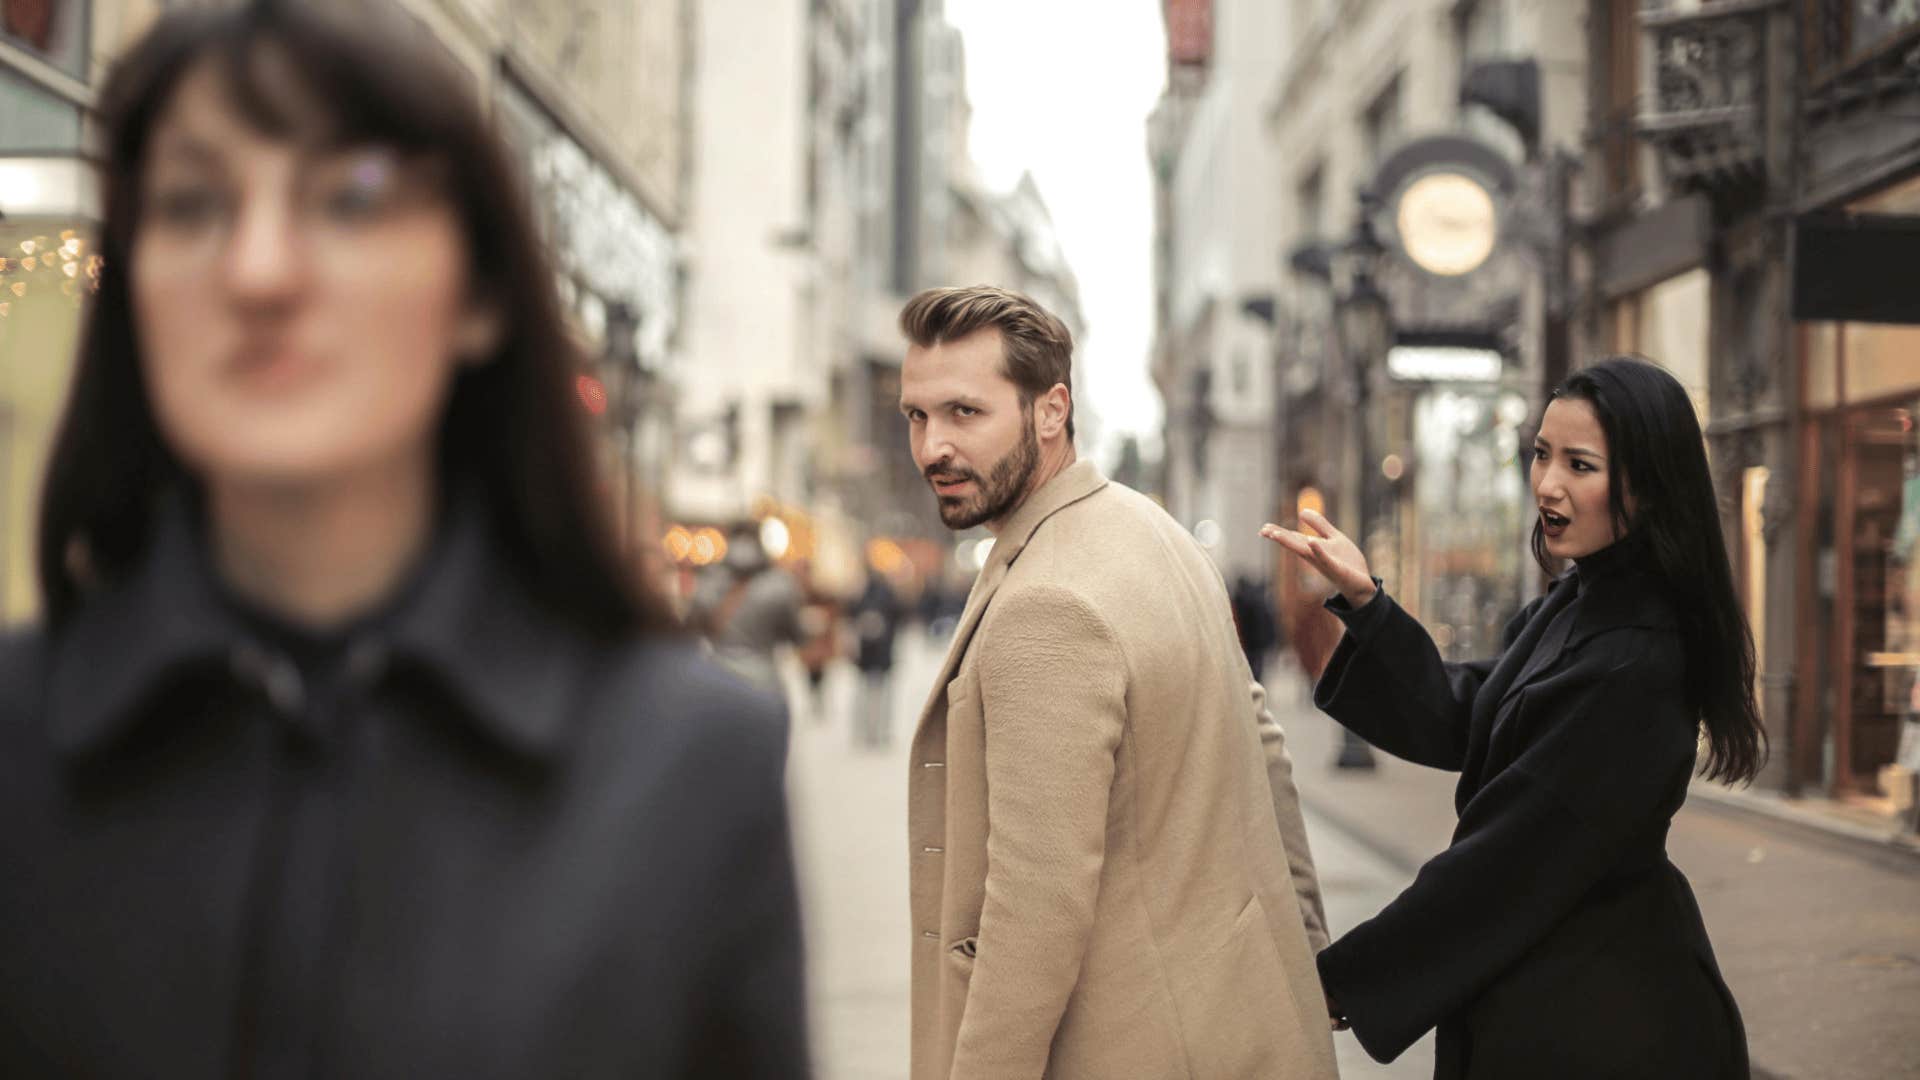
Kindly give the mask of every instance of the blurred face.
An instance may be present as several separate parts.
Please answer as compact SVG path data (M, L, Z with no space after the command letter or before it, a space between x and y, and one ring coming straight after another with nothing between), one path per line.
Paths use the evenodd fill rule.
M902 368L901 411L909 422L912 457L934 491L943 523L956 531L984 524L996 529L1027 495L1040 458L1032 408L1023 408L1017 386L1003 374L1002 344L998 331L990 328L928 348L910 346Z
M1609 504L1609 449L1598 418L1588 403L1577 399L1557 399L1548 405L1535 443L1530 474L1546 548L1556 558L1577 559L1603 549L1619 538Z
M467 303L466 246L454 213L423 168L379 147L329 145L312 137L263 135L234 109L218 70L206 62L186 76L154 127L140 184L141 211L131 253L130 280L145 380L161 434L184 463L205 482L311 483L408 463L431 466L439 415L458 362L490 355L496 334L491 315ZM289 84L283 108L300 128L319 108Z

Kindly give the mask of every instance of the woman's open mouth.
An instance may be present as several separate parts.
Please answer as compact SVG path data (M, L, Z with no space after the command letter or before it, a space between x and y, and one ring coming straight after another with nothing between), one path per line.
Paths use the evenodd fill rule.
M1570 519L1541 507L1540 513L1543 530L1546 536L1553 538L1559 537L1570 524Z

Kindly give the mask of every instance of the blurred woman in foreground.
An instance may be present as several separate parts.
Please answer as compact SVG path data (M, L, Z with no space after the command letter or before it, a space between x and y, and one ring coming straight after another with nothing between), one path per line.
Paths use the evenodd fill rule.
M1375 745L1412 762L1460 772L1454 841L1381 913L1334 941L1318 958L1330 1010L1377 1060L1389 1061L1437 1025L1437 1078L1747 1077L1747 1051L1739 1012L1720 974L1693 892L1664 850L1669 824L1686 798L1700 735L1707 746L1707 778L1750 782L1764 758L1764 738L1753 696L1754 646L1734 590L1701 432L1690 400L1673 376L1645 361L1614 357L1577 372L1553 395L1530 453L1538 508L1532 550L1544 569L1552 557L1575 565L1508 625L1500 657L1471 663L1444 663L1427 632L1388 596L1357 547L1317 513L1306 516L1309 534L1268 526L1262 532L1316 568L1340 590L1327 604L1347 628L1316 688L1315 704Z
M588 434L570 392L573 355L528 206L463 77L416 47L381 5L266 3L167 14L119 64L105 88L105 265L44 493L39 552L46 624L0 644L0 1074L11 1076L797 1076L806 1072L798 922L783 789L785 734L775 705L716 670L675 632L661 600L630 578L597 503Z

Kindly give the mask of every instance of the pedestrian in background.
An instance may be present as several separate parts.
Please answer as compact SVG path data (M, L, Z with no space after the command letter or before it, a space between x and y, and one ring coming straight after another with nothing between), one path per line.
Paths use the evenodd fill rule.
M824 723L828 717L825 693L826 676L831 664L843 654L840 640L842 605L840 600L820 584L807 562L797 564L793 573L801 588L802 602L798 620L801 639L796 653L807 679L809 711L814 724Z
M1237 577L1231 596L1232 609L1238 638L1255 680L1263 681L1265 662L1278 642L1278 625L1271 598L1266 588L1244 572Z
M1149 498L1108 480L1073 451L1072 336L1059 319L1022 294L984 286L924 291L909 301L899 321L910 344L901 371L901 403L915 465L931 485L943 523L957 531L986 526L996 537L914 734L908 804L913 929L912 1078L1045 1077L1142 1080L1333 1077L1337 1067L1312 953L1326 939L1319 890L1283 738L1241 653L1220 572L1192 536Z
M1532 450L1531 478L1538 505L1532 544L1537 561L1572 560L1574 566L1507 626L1501 655L1473 663L1444 663L1430 636L1372 578L1361 550L1316 512L1303 514L1308 533L1267 526L1263 532L1325 575L1340 590L1327 604L1347 629L1316 689L1316 704L1373 744L1412 762L1460 772L1454 840L1393 903L1319 954L1329 1005L1376 1060L1389 1061L1437 1026L1436 1076L1443 1078L1747 1077L1748 1061L1741 1016L1720 974L1693 892L1665 852L1667 829L1686 797L1703 735L1706 778L1750 782L1764 760L1765 740L1753 694L1754 650L1727 558L1702 435L1687 392L1667 371L1641 360L1614 357L1577 372L1552 396Z
M754 686L784 701L785 697L777 653L782 646L797 647L807 638L802 623L803 592L795 578L766 555L756 525L741 524L730 531L724 560L710 571L695 593L690 621L709 641L718 659Z
M462 73L411 41L383 5L277 2L171 10L117 64L102 93L105 262L44 490L38 555L46 621L0 643L0 1076L18 1077L767 1077L806 1074L799 927L783 790L785 736L775 703L713 666L676 630L659 595L632 578L597 498L590 436L571 389L579 364L525 198Z
M849 611L855 639L855 664L862 676L855 717L855 743L867 749L883 749L891 742L891 672L894 662L894 647L902 610L894 592L881 572L870 568L864 591Z

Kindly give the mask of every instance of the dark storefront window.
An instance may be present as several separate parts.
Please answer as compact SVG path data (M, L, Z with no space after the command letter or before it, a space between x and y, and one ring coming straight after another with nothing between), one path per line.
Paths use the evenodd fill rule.
M1840 548L1834 552L1835 589L1831 693L1834 715L1829 752L1833 784L1840 789L1871 798L1892 798L1897 781L1883 785L1882 771L1896 763L1907 726L1920 717L1915 677L1920 668L1920 548L1920 435L1915 434L1920 396L1902 403L1849 410L1830 421L1837 446L1839 490L1832 536Z

